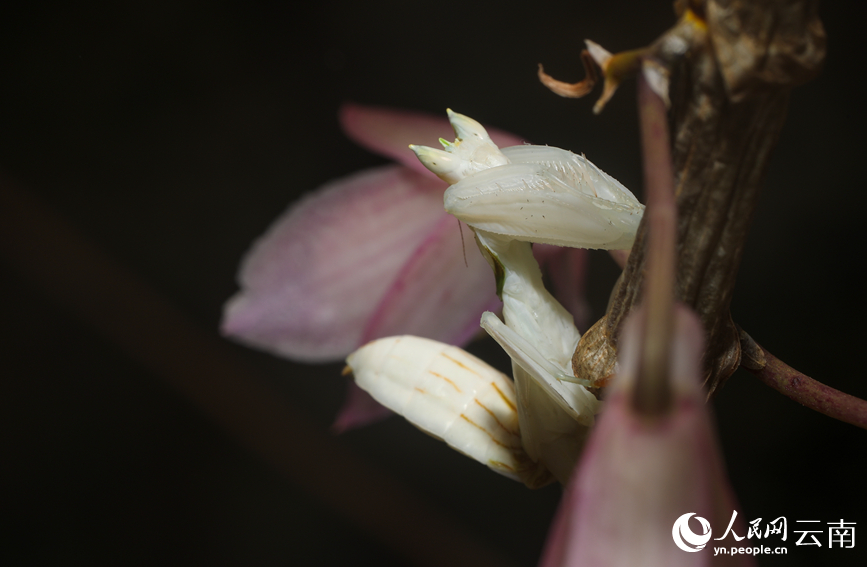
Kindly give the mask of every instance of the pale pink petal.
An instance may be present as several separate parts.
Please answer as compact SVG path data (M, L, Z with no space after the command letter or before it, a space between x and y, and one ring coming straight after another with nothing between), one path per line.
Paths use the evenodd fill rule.
M239 277L241 291L225 304L222 333L250 345L301 361L324 361L341 359L360 345L363 331L397 275L443 217L441 181L424 177L404 167L392 165L361 172L329 183L290 207L254 245L243 261ZM451 317L450 313L442 312L440 317Z
M463 243L457 219L443 212L436 226L414 252L394 281L367 325L363 338L364 342L378 338L405 333L417 335L456 345L464 344L478 332L481 315L484 311L497 309L502 305L497 297L493 273L479 251L469 231L465 231ZM463 263L465 251L467 264Z
M439 137L452 141L454 137L454 132L446 117L445 108L440 116L411 111L346 103L340 109L340 122L347 136L360 145L374 152L393 159L425 175L434 176L419 161L413 152L408 149L409 144L438 146ZM522 143L521 138L498 129L485 126L487 131L496 145L500 147L516 146Z
M349 430L373 424L393 414L392 412L377 402L365 391L356 385L350 378L346 392L346 398L332 426L332 430L336 433L343 433Z
M727 481L719 449L699 382L703 331L696 317L684 308L677 313L672 365L672 384L675 391L675 408L670 415L651 422L635 414L628 399L629 384L636 371L636 328L633 321L623 330L621 368L602 415L594 429L562 500L541 561L542 567L661 565L675 567L718 565L755 565L751 556L713 556L713 539L699 552L686 552L676 546L671 535L674 523L682 514L693 513L709 521L714 537L722 537L737 504ZM742 537L746 532L742 522L733 529ZM720 545L730 546L735 544L730 534Z
M457 345L464 344L478 333L481 314L485 311L499 309L502 303L496 296L494 279L490 268L479 252L471 235L466 233L464 243L456 219L444 213L436 226L414 252L410 261L403 267L368 322L361 343L383 337L407 333L426 337ZM352 382L347 391L346 400L332 428L339 433L376 422L389 416L390 412ZM467 263L464 264L462 244L466 243Z
M557 246L545 244L533 244L533 253L543 272L547 274L550 280L552 293L557 299L574 317L576 326L583 332L587 328L589 320L589 306L585 297L585 285L588 251L584 249Z

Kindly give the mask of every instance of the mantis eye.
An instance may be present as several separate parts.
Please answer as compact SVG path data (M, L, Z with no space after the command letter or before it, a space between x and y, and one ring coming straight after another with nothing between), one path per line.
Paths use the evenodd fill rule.
M423 146L413 145L409 146L427 168L449 184L453 184L477 172L509 163L508 159L493 142L482 125L473 119L448 109L448 117L458 138L452 143L440 138L445 151Z
M484 127L477 121L467 116L455 112L447 108L447 115L459 141L469 141L474 140L493 143Z
M455 183L461 179L460 170L463 164L463 160L458 156L453 155L449 152L425 146L411 145L408 147L413 151L424 166L443 180L450 184Z

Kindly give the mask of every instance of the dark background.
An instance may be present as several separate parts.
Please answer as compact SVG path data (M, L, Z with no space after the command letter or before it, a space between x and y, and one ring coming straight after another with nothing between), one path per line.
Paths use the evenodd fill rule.
M344 100L442 113L448 107L531 140L581 152L640 195L640 165L633 84L624 85L600 117L590 113L596 93L580 101L557 98L536 82L536 63L561 80L580 79L578 53L586 36L614 51L645 45L675 21L668 1L564 2L543 0L510 9L503 3L330 2L295 4L175 1L34 5L0 16L0 184L26 203L16 210L4 196L3 254L0 261L0 562L7 565L405 565L409 556L354 515L328 490L372 475L409 489L445 521L518 565L535 565L560 493L556 486L533 492L482 468L396 418L334 438L326 432L342 400L341 365L308 366L274 358L217 338L222 303L236 290L235 269L246 248L291 201L329 180L384 161L343 138L335 114ZM790 115L772 163L745 256L732 309L735 320L779 358L832 386L865 398L864 208L863 11L856 3L826 2L821 11L829 39L824 73L792 94ZM794 547L793 520L856 521L867 531L863 480L867 469L865 432L806 410L738 371L715 402L729 473L747 519L786 516L790 523L789 556L766 565L863 565L863 530L852 551ZM588 286L595 318L602 313L617 270L605 254L593 252ZM211 377L237 368L271 414ZM351 489L374 499L377 513L387 518L392 505L385 491ZM337 461L303 446L311 434L314 446L336 447ZM480 343L473 351L505 364L490 343ZM460 544L445 539L440 545L459 554Z

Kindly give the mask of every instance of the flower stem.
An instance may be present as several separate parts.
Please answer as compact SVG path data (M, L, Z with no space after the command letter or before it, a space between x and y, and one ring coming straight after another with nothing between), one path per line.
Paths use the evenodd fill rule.
M854 425L867 430L867 401L845 393L823 384L795 370L762 348L766 363L762 369L744 368L755 375L762 382L793 400L809 408L841 421Z
M638 97L645 185L647 200L646 219L648 223L648 268L643 301L646 312L644 331L642 359L633 399L634 408L645 415L659 415L667 411L671 403L669 376L671 339L673 332L673 317L676 232L676 208L674 196L674 185L666 107L662 99L652 90L643 76L638 74Z

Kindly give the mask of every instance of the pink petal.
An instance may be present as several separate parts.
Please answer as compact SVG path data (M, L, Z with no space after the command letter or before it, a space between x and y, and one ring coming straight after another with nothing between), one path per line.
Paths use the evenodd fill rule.
M436 226L413 253L411 258L396 277L365 329L363 341L405 333L426 337L452 344L460 345L470 340L479 330L481 314L486 310L498 309L502 304L497 297L493 273L476 246L470 231L465 230L462 242L461 230L455 218L443 212ZM465 252L467 264L463 263Z
M393 414L392 412L377 402L365 391L355 384L354 380L350 379L348 383L345 402L339 411L332 428L335 433L343 433L349 430L361 427L375 423Z
M631 381L636 371L636 320L629 322L622 339L621 369L600 420L593 430L580 462L563 497L541 561L541 567L557 567L590 565L601 567L644 565L687 566L710 565L755 565L751 556L713 556L713 545L736 546L731 536L716 544L711 539L701 551L687 552L677 548L672 537L673 524L681 515L692 512L710 522L713 537L722 537L737 505L727 481L720 452L699 383L703 330L695 315L682 308L677 313L672 370L675 405L671 415L651 423L634 413L628 399ZM742 522L733 529L742 537L746 533Z
M425 175L434 176L418 160L414 153L408 149L409 144L417 144L431 146L438 146L438 138L444 138L450 141L454 139L454 132L445 115L445 108L441 115L432 115L418 112L346 103L341 107L339 116L341 124L348 137L360 145L372 151L393 159ZM502 148L521 144L522 140L518 137L498 129L485 126L495 144Z
M549 276L552 288L551 292L564 307L573 315L577 327L583 331L587 329L589 318L589 306L585 297L585 282L588 251L584 249L561 247L545 244L533 244L533 253L543 272Z
M241 289L224 307L223 333L250 345L301 361L324 361L341 359L360 345L364 329L397 275L443 217L441 180L426 178L398 165L391 165L361 172L329 183L290 207L254 245L243 261L239 277ZM450 317L450 313L442 312L441 316Z
M413 253L411 258L401 270L368 322L361 343L383 337L407 333L431 338L456 345L464 344L479 332L479 323L482 311L499 309L501 302L496 296L493 274L475 245L470 232L466 230L464 243L457 222L453 217L443 213L436 226ZM349 386L345 403L339 412L333 427L338 433L377 422L392 414L353 383ZM467 264L464 264L462 244L466 244Z

